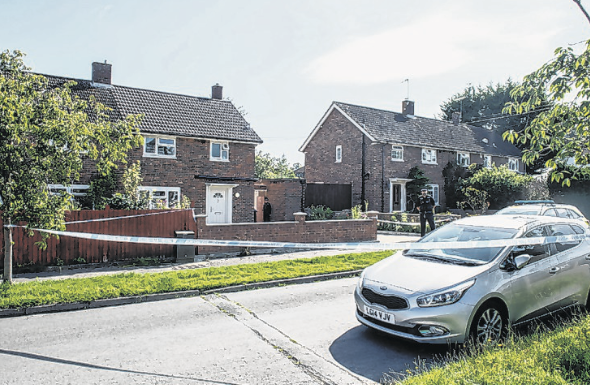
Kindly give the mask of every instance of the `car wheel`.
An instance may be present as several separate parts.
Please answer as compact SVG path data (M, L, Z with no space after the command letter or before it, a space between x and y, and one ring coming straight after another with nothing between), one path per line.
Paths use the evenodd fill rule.
M473 320L470 332L470 337L473 342L477 344L493 344L501 341L505 337L507 329L507 320L503 313L496 306L490 305L492 306L484 306L477 311Z

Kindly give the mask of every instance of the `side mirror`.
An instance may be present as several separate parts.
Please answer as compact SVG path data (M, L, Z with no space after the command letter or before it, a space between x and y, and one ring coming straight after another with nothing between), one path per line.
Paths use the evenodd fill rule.
M518 270L522 268L528 264L531 258L531 256L527 254L523 254L514 258L514 267Z

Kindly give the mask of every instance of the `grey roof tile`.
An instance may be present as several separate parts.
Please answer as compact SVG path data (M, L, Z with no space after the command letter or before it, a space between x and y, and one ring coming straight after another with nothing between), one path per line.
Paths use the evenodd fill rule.
M262 143L261 139L251 127L234 105L229 101L162 92L115 85L106 85L92 82L88 80L73 79L48 75L42 75L49 79L50 85L57 86L69 80L73 80L78 84L71 89L77 95L83 99L87 99L90 95L94 95L99 102L113 109L109 114L114 119L119 119L131 114L142 114L143 118L140 127L141 133L149 133L203 138L220 139L256 143Z
M464 124L455 125L451 122L422 117L405 115L390 111L338 102L333 102L377 141L395 144L434 148L455 151L464 151L472 153L480 153L503 156L521 156L520 150L510 143L503 140L500 134L495 131Z

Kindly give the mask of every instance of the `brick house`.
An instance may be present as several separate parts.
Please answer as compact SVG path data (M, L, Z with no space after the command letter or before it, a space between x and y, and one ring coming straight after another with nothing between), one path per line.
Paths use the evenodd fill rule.
M518 172L524 172L524 166L520 160L521 152L511 143L503 141L502 136L495 131L460 123L458 117L452 122L414 116L414 102L406 100L402 103L402 113L337 102L333 103L298 151L305 152L305 176L308 183L348 184L352 186L352 206L368 201L368 209L382 212L405 211L407 207L406 183L410 181L408 174L412 167L418 166L430 180L430 192L439 205L445 209L443 169L450 161L466 167L474 162L486 166L508 164L509 168Z
M253 222L255 168L255 149L262 141L234 105L230 101L222 99L222 86L213 85L211 99L122 86L111 84L111 64L94 62L92 66L92 80L73 79L45 75L54 87L72 79L77 83L71 90L83 100L93 96L99 101L113 110L108 113L115 119L132 114L142 114L143 118L139 127L144 140L144 147L133 149L128 155L128 165L140 160L143 180L142 190L151 191L154 198L164 201L168 206L174 205L184 194L189 198L198 212L207 213L207 223ZM52 185L53 189L67 189L75 194L83 194L95 172L90 164L85 164L81 179L68 187Z

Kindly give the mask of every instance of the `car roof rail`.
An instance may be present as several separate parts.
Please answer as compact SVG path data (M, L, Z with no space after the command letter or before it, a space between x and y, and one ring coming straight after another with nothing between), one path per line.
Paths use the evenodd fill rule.
M554 204L556 203L552 200L517 200L513 203L518 204Z

